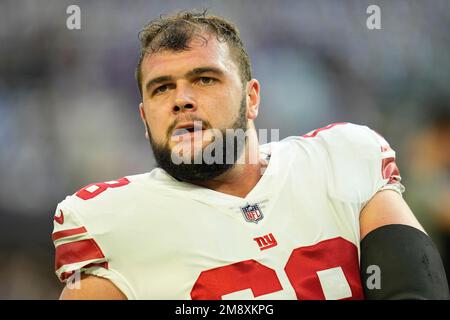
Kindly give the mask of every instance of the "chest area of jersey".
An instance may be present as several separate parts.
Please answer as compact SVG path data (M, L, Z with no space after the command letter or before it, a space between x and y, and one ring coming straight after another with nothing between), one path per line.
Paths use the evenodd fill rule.
M343 223L337 219L335 210L324 198L321 202L310 196L294 198L287 192L274 199L264 199L236 207L222 208L181 199L178 206L156 207L152 209L152 216L141 221L134 235L136 243L147 251L146 259L139 257L146 271L156 279L152 286L165 283L159 290L166 293L166 298L174 298L175 293L183 299L336 299L363 298L359 277L358 248L352 238L352 225Z

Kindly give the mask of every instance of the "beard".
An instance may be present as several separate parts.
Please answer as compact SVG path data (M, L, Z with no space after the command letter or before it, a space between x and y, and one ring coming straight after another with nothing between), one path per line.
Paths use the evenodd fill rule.
M240 129L246 132L248 127L246 113L246 99L244 95L241 100L240 107L238 115L230 127L218 130L223 142L221 153L219 152L223 157L222 161L216 161L210 164L205 163L202 158L200 163L187 163L183 162L179 164L174 163L172 159L172 151L169 146L169 142L163 145L156 142L153 140L147 121L146 125L151 147L158 167L162 168L173 177L180 181L191 182L201 182L213 179L223 174L234 167L234 166L244 150L246 145L246 138L243 144L239 142L237 136L233 135L233 139L230 143L226 138L226 130L231 129L234 131ZM208 146L206 145L198 152L202 152Z

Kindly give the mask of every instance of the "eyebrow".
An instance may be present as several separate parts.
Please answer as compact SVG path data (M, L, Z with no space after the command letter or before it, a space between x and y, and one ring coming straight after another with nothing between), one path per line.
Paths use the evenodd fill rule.
M184 76L186 78L191 78L198 75L206 73L212 73L217 75L218 76L224 76L224 72L218 68L214 67L199 67L191 70L187 72ZM166 82L171 81L173 81L174 77L165 75L163 76L157 77L148 81L145 86L147 90L155 85Z
M224 72L218 68L214 67L198 67L200 68L195 68L185 74L185 77L189 78L195 76L205 73L213 73L219 76L223 76L224 74Z

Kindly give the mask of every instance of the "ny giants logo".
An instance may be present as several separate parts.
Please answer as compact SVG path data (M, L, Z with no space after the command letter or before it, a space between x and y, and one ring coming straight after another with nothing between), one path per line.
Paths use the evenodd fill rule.
M257 237L252 240L256 241L261 251L264 250L274 247L277 245L277 242L272 233L270 233L261 237Z

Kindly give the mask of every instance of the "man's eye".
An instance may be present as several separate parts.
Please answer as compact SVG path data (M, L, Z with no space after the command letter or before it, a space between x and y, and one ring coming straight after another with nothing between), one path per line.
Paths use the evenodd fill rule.
M215 82L215 79L214 78L206 77L200 77L198 81L202 84L206 85L211 84Z
M154 95L157 94L163 93L167 91L168 91L169 87L169 85L163 85L159 87L154 90L153 93Z

